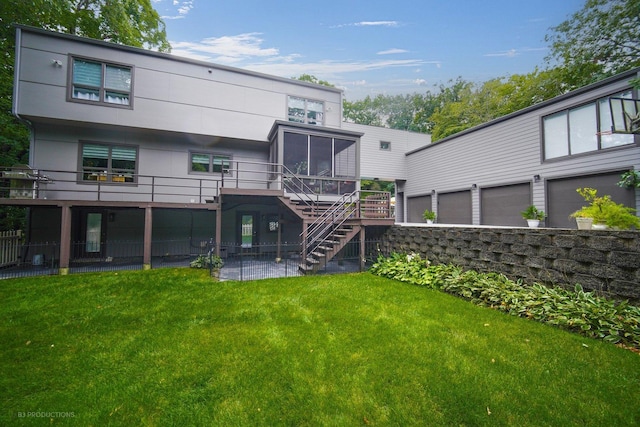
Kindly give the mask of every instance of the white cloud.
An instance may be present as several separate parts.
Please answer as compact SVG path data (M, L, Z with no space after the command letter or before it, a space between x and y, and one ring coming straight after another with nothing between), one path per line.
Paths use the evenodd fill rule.
M257 63L245 65L245 68L269 74L284 76L297 76L303 74L311 74L323 79L336 79L340 74L345 73L362 72L401 67L415 67L423 64L423 60L413 59L406 60L368 61L352 61L348 62L328 60L308 63L298 63L294 62L288 63Z
M403 49L395 48L377 52L377 55L385 55L394 54L407 53L408 51Z
M416 79L412 82L415 84L421 86L425 86L427 83L428 82L424 79Z
M400 24L396 21L363 21L361 22L355 23L352 25L357 26L376 26L395 27L399 25Z
M483 56L487 57L514 57L521 54L515 49L509 49L511 50L500 52L492 53L488 53Z
M194 7L193 0L181 1L173 0L172 5L177 8L177 15L169 15L161 16L162 20L167 20L184 19ZM159 0L153 0L157 2Z
M344 24L340 24L332 26L331 28L356 27L380 27L378 26L387 27L397 27L401 25L399 21L361 21L359 22L350 23Z
M485 54L482 56L489 57L508 57L510 58L522 55L523 53L534 52L538 52L547 50L547 48L522 48L520 49L511 49L507 51L490 53Z
M247 33L238 35L207 38L199 42L171 42L173 53L178 56L182 56L201 60L225 63L235 63L250 58L265 58L276 57L280 54L278 48L262 48L261 46L264 40L259 37L260 33Z

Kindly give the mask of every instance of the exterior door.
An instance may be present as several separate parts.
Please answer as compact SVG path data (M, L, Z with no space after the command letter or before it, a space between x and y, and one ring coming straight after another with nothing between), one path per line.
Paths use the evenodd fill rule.
M259 241L259 214L256 212L242 212L238 214L238 224L239 228L238 233L239 237L238 241L240 242L243 252L253 252L257 250L256 247Z
M76 232L74 253L76 257L83 258L99 258L104 257L106 229L106 212L102 210L86 210L84 209L79 211L79 219L78 223L79 227Z

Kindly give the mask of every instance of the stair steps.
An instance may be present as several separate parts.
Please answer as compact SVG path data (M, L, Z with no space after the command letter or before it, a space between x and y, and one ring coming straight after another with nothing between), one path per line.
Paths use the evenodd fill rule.
M308 254L303 263L299 265L299 270L304 274L313 274L325 266L360 232L361 226L353 226L349 228L342 227L336 229L332 232L313 251Z

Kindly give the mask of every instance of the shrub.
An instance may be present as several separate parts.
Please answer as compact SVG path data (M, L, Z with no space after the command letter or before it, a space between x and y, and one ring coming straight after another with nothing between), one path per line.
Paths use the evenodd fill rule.
M211 269L220 269L223 265L223 261L219 256L206 254L208 255L199 255L197 258L190 262L190 267L194 268Z
M372 266L370 270L373 274L414 284L441 290L466 299L478 305L494 308L510 314L532 319L573 331L592 338L596 338L640 350L640 307L632 305L627 301L618 302L584 291L579 284L572 290L556 287L549 287L539 284L528 286L519 281L513 281L499 273L482 273L452 265L433 265L427 260L422 260L418 254L403 255L393 253L389 258L380 257Z
M588 204L570 215L572 217L592 217L595 223L605 224L610 227L621 229L640 228L640 219L635 214L635 209L614 202L609 195L598 196L596 189L585 187L576 190L585 200Z

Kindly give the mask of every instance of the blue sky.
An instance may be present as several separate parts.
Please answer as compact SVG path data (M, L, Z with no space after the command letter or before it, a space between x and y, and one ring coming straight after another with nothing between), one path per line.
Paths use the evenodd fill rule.
M548 49L544 39L550 28L560 23L582 8L585 0L400 0L334 1L196 0L152 0L153 5L165 22L173 54L220 64L286 77L297 77L303 74L310 74L344 89L346 99L353 101L369 95L385 94L389 95L424 92L458 77L468 81L483 82L492 78L532 72L536 66L543 68Z

